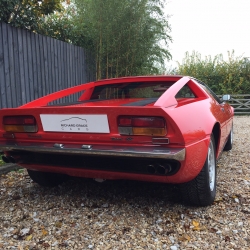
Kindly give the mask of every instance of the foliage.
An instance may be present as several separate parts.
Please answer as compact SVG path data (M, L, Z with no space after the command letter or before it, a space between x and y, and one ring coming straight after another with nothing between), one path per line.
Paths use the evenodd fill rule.
M231 94L242 94L250 92L250 61L246 58L241 57L243 56L235 57L233 50L230 54L228 51L228 61L224 60L222 54L218 55L213 58L209 56L202 59L200 54L196 52L191 53L193 54L186 53L185 57L183 60L182 64L178 63L178 67L176 70L176 74L184 75L188 75L196 78L206 83L215 93L220 94L230 93Z
M71 5L59 12L56 12L51 14L47 16L45 21L40 23L37 32L44 35L63 41L79 46L86 48L91 46L93 44L92 43L88 36L85 35L85 29L81 30L78 25L76 25L73 18L76 14L76 9L74 5Z
M16 27L23 28L31 30L38 30L39 24L44 19L46 15L49 15L55 11L59 11L62 9L61 0L51 0L53 1L45 0L39 0L41 1L33 0L0 0L0 21L11 24L11 25Z
M75 0L75 4L77 8L77 15L73 17L74 23L93 43L89 44L91 49L95 53L96 65L96 79L135 75L155 74L159 73L157 64L162 65L165 59L171 57L170 53L159 44L163 41L166 46L172 39L169 35L170 27L162 11L163 1L159 0L109 0L105 1L101 0Z
M166 49L171 39L169 35L170 27L166 17L164 16L163 7L165 0L99 0L77 0L71 1L67 0L66 4L62 5L63 0L42 0L38 1L34 0L0 0L0 20L10 24L16 27L25 28L41 34L45 35L86 48L91 51L94 56L96 64L96 78L98 79L134 75L157 74L161 73L165 60L171 58L170 52Z

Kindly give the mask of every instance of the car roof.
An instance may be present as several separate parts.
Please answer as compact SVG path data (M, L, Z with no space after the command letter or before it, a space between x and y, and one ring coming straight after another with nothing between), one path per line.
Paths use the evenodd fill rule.
M177 75L152 75L148 76L132 76L115 78L103 79L91 82L95 84L110 83L116 83L129 82L140 81L138 82L145 81L155 81L162 80L173 81L177 81L184 77L185 76ZM192 78L188 76L190 79Z

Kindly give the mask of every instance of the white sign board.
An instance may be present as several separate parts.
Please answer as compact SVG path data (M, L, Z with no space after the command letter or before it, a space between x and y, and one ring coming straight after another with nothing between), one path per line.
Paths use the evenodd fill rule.
M86 133L110 133L107 115L73 115L41 114L40 116L44 131L59 132L65 132Z

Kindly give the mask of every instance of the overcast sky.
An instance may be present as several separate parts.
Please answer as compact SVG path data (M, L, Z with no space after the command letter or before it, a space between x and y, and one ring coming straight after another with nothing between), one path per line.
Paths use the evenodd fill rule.
M169 47L173 60L170 64L175 65L175 61L181 62L186 51L190 52L195 51L200 52L203 57L209 55L215 56L222 53L224 59L227 59L227 51L235 50L235 55L239 56L243 54L244 57L250 57L250 0L168 0L165 9L167 14L172 16L168 19L172 29L171 35L173 40Z

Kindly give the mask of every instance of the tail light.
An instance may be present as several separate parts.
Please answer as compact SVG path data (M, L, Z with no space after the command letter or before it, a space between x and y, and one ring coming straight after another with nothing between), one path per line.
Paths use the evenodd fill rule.
M5 131L8 132L37 132L37 124L35 118L35 117L27 115L28 116L4 116L3 119L3 126Z
M147 117L127 116L119 116L118 119L118 129L120 134L123 135L143 135L158 136L162 136L166 135L166 126L165 119L161 117Z

